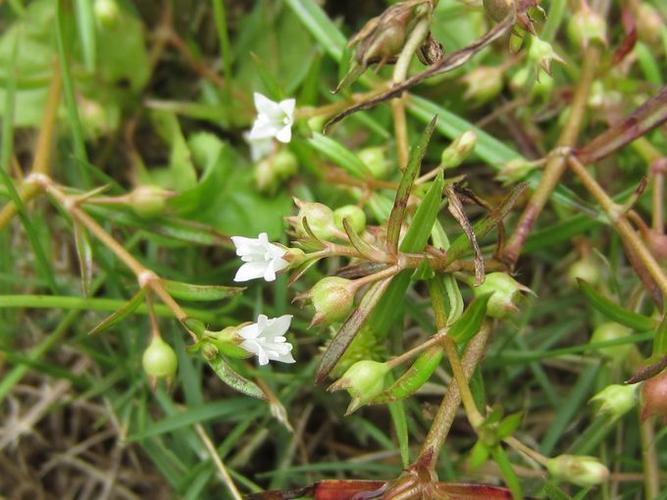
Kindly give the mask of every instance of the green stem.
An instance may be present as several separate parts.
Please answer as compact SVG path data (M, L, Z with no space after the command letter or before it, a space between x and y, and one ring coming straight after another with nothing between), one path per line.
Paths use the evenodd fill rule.
M657 498L660 491L660 473L655 445L655 438L653 418L650 417L640 424L640 434L642 453L642 458L644 473L644 497L648 500Z
M81 310L112 312L117 310L126 304L125 300L98 298L92 298L65 296L39 295L6 295L0 297L0 308L23 308ZM187 317L201 320L207 322L216 321L216 314L198 309L186 308ZM158 316L173 317L174 313L169 307L163 304L154 304L155 311ZM133 312L148 315L148 310L146 305L142 304Z

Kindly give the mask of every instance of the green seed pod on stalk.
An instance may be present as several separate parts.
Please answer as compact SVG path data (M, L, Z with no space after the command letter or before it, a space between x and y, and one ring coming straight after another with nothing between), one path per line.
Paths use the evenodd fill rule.
M297 234L301 237L306 237L308 233L303 223L305 217L308 227L316 237L324 241L330 240L334 235L337 230L335 224L333 211L323 203L307 202L295 199L295 202L300 209L296 217L296 228Z
M167 198L172 194L168 191L166 191L158 186L139 186L129 193L128 198L129 205L138 216L149 219L156 217L162 214L166 207Z
M487 313L490 317L501 318L505 317L508 313L517 311L518 309L515 303L520 292L532 292L529 288L519 283L506 273L498 272L487 274L485 281L480 285L472 289L476 297L491 294L488 302Z
M334 221L337 228L341 231L345 231L343 220L347 218L351 227L355 233L361 233L364 231L366 224L366 216L363 210L359 207L355 205L345 205L334 210Z
M368 167L374 177L380 179L386 177L389 172L389 162L385 154L385 148L381 146L374 146L365 148L359 151L357 155L362 162Z
M345 415L351 414L376 396L383 390L385 377L391 368L388 364L370 360L363 360L356 363L349 368L342 377L328 388L329 391L334 391L346 389L352 398Z
M147 375L153 379L164 378L171 379L177 371L178 362L176 354L172 348L158 335L154 335L149 345L142 355L142 366Z
M307 298L311 300L316 312L310 326L322 324L328 325L332 323L344 320L349 314L353 308L356 289L353 281L339 277L326 277L316 283L314 287L303 297L299 297L300 299Z
M590 487L598 485L606 481L609 477L609 470L596 457L571 455L562 455L548 460L546 466L548 471L554 478L565 481L584 487Z

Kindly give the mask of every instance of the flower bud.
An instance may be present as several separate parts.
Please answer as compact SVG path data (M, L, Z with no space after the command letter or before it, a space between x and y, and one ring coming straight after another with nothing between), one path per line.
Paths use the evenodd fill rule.
M480 105L490 101L497 97L503 89L503 71L500 67L484 66L479 66L464 76L461 80L466 84L467 88L463 98L472 100L476 105Z
M549 472L554 478L584 487L591 487L605 482L609 476L609 470L595 457L587 456L565 455L561 455L547 461L546 467Z
M549 74L545 73L537 74L531 66L523 66L514 73L509 83L510 88L515 95L522 96L529 92L531 97L535 97L548 98L552 93L554 86L554 79Z
M505 17L511 13L511 11L514 7L514 0L483 0L483 6L485 10L493 20L497 22L502 21Z
M341 378L328 388L329 391L334 391L346 389L352 398L346 412L347 416L368 402L383 391L384 387L384 379L390 368L388 364L369 360L363 360L357 362L350 367Z
M441 166L444 168L453 168L459 166L470 154L473 151L477 141L477 135L474 131L469 130L456 137L452 143L448 147L443 150L441 157Z
M135 188L128 196L129 204L133 211L139 216L143 218L153 218L158 216L163 213L166 207L167 198L172 194L156 186L145 185Z
M640 40L645 43L651 45L658 44L661 39L662 31L665 27L665 23L660 14L653 6L646 2L641 2L635 14L637 27L637 33Z
M389 163L385 155L385 149L380 146L368 147L361 150L356 154L360 159L369 169L375 178L383 178L389 173Z
M206 330L204 333L204 341L202 344L202 349L208 349L212 346L215 347L215 353L219 352L225 355L233 358L242 359L250 357L250 353L239 345L243 340L239 335L238 331L249 323L245 323L240 325L231 326L219 331Z
M518 158L511 160L504 164L499 171L496 177L506 185L515 183L522 180L536 168L536 163L528 161L524 158Z
M281 149L279 152L260 161L255 168L255 179L259 191L271 193L275 192L281 182L295 174L298 169L297 157L287 149Z
M583 1L580 8L572 13L567 26L567 33L570 40L576 47L586 47L593 42L597 42L606 45L607 41L607 34L606 36L607 25L605 19L598 13L589 7L586 1Z
M631 334L633 330L615 322L607 322L598 326L593 332L589 343L596 343L625 338ZM624 344L600 348L599 349L600 354L614 363L621 363L630 357L636 347L632 343Z
M96 22L101 26L105 28L112 28L115 26L119 19L120 14L118 5L116 0L95 0L93 9Z
M636 394L637 385L617 384L611 384L603 389L589 400L596 405L598 414L607 415L615 419L620 418L634 407L637 401Z
M366 224L366 216L363 210L359 207L355 205L345 205L347 206L340 207L334 211L334 219L336 227L340 230L344 231L343 219L347 219L352 229L356 233L360 233L364 231Z
M405 42L408 31L408 25L413 17L413 7L403 2L399 2L385 10L380 16L370 19L363 27L350 41L350 46L355 47L355 60L364 68L371 64L378 63L383 64L400 52Z
M551 73L551 65L554 60L558 62L564 63L564 61L554 50L550 43L542 40L535 36L531 37L531 44L528 53L529 60L538 65L549 74Z
M575 262L568 268L567 275L568 282L572 285L576 286L579 279L580 279L592 285L595 285L599 283L601 279L601 273L599 267L593 259L589 256L585 256Z
M530 292L530 289L516 281L506 273L500 272L495 272L487 275L485 281L480 285L473 288L474 296L480 296L490 293L492 294L487 304L487 315L496 318L503 318L510 312L518 311L515 301L516 297L521 291Z
M159 335L154 335L149 345L143 354L142 361L143 368L147 375L153 378L171 378L176 372L178 363L176 353Z
M344 278L332 276L321 279L308 293L307 296L311 301L315 309L315 313L311 325L323 324L328 325L335 322L344 320L349 314L353 307L356 289L352 281Z
M663 370L661 373L647 380L642 384L641 393L642 408L641 409L641 420L643 421L652 416L662 417L663 423L667 424L667 371Z
M303 224L303 219L306 218L308 226L315 236L320 239L326 241L331 239L336 231L333 212L330 208L323 204L314 202L305 202L298 200L294 200L299 208L299 212L297 215L296 228L297 234L301 237L307 236L307 232Z

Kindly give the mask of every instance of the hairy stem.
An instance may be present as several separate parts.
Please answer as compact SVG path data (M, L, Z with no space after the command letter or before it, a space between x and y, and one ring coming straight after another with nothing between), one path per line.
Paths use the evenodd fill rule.
M516 263L526 240L532 228L558 183L566 168L566 159L561 155L554 155L549 160L546 165L541 179L522 214L515 230L503 251L503 260L512 266ZM582 125L588 97L601 54L600 46L592 43L585 51L584 56L582 74L573 99L570 117L559 138L557 147L567 147L574 146Z
M429 431L423 443L416 463L425 463L431 471L435 470L439 454L453 422L458 407L461 401L461 397L457 384L452 384L443 399ZM466 380L469 380L482 357L485 351L486 344L490 334L489 324L485 324L477 335L471 340L466 349L462 361L462 368Z
M612 199L575 157L569 156L567 160L571 169L579 178L584 186L598 202L608 217L624 243L629 253L636 257L646 269L661 291L663 296L667 295L667 278L659 264L633 228L621 208Z

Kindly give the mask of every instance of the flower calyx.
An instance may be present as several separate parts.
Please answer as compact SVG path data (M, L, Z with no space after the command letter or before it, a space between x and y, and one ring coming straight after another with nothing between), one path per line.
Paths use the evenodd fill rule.
M369 360L363 360L355 363L347 370L339 380L329 386L328 391L347 390L352 399L346 411L345 416L349 415L362 406L366 404L383 391L385 377L390 370L390 366L386 363Z

